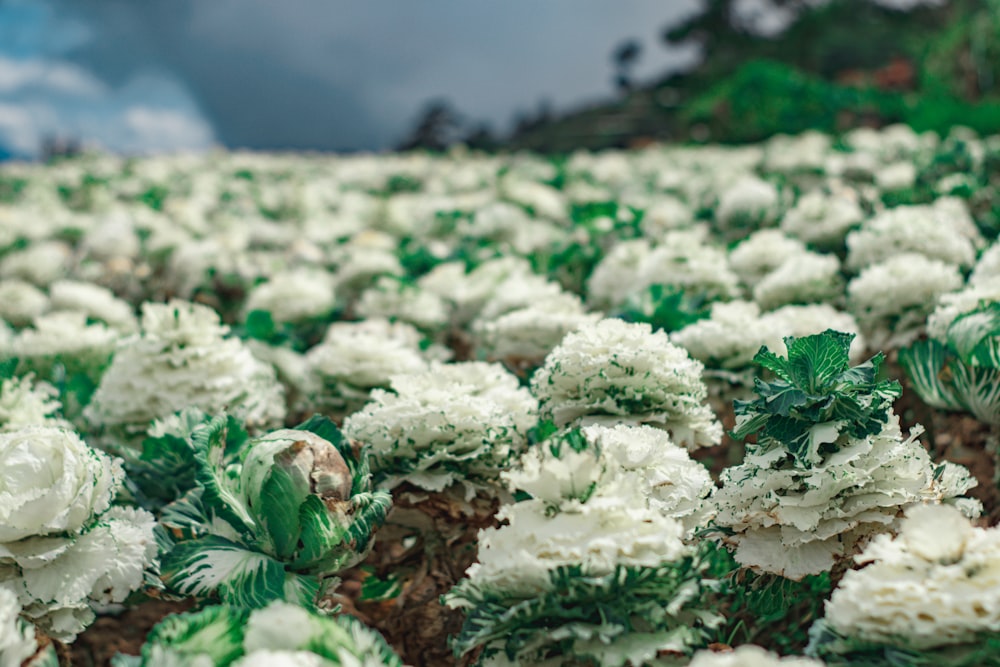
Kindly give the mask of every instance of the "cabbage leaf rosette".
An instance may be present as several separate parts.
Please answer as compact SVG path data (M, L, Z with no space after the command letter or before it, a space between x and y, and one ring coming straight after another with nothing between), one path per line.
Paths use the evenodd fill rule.
M130 593L142 587L155 567L156 547L153 516L144 510L111 505L123 484L124 473L120 461L88 446L74 431L52 426L38 425L0 432L0 589L14 593L24 616L53 638L70 642L95 619L95 608L124 601Z
M297 428L274 431L246 442L236 457L227 456L226 417L218 417L194 431L197 486L163 509L161 519L171 542L163 559L163 578L170 589L182 594L203 597L214 596L229 604L258 608L274 600L287 600L311 607L322 589L337 572L360 561L368 551L374 530L381 524L392 501L387 493L372 490L366 449L346 439L331 421L316 416Z
M230 606L211 606L197 612L170 616L153 628L139 656L120 656L118 667L400 667L404 664L379 634L349 616L324 617L292 604L278 601L256 610Z
M568 334L546 358L544 364L532 377L530 388L539 401L541 418L552 420L557 426L619 423L651 425L668 431L675 443L691 448L719 444L723 429L706 401L707 388L702 380L703 364L692 359L683 348L673 345L663 331L654 332L649 324L625 322L619 319L607 318Z
M714 523L724 531L723 541L735 549L735 560L747 567L796 579L830 570L837 559L851 556L870 536L895 529L901 509L920 502L954 502L973 516L981 510L977 501L957 497L976 484L967 470L953 463L933 464L914 433L904 440L891 405L901 390L897 382L877 379L882 354L854 367L849 364L849 351L853 335L829 330L822 334L786 339L787 357L781 357L764 348L756 355L755 362L775 375L773 381L756 380L757 399L736 402L736 439L756 435L756 442L748 444L744 462L721 472L722 487L715 495L718 512Z
M719 620L704 607L702 598L710 584L702 578L708 565L701 551L685 543L685 525L676 517L690 518L698 512L712 482L699 463L661 464L656 456L643 456L646 447L630 448L629 440L646 441L655 433L661 434L658 448L668 459L683 452L660 431L647 427L620 426L615 429L599 428L558 432L524 455L520 467L506 475L512 486L529 498L502 508L498 517L505 525L480 531L479 560L444 598L447 605L466 611L464 626L453 642L456 652L464 654L482 646L479 665L554 665L593 664L603 666L645 665L661 651L685 652L705 639L705 629ZM651 501L653 489L674 481L679 491L672 506Z
M813 624L808 652L834 665L978 667L1000 665L1000 530L976 528L955 507L927 504L909 509L897 536L880 535L855 559L864 568L847 572L827 603L825 618Z

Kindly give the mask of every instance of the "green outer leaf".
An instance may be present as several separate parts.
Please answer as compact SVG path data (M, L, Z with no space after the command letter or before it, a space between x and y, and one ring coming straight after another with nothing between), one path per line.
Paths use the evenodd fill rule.
M184 657L207 655L218 665L227 665L242 656L244 631L250 610L224 606L210 606L198 612L172 615L165 618L152 629L142 650L143 664L149 667L156 667L150 663L153 646L159 645L169 649Z
M256 527L256 522L243 501L238 477L229 474L227 462L227 433L228 417L220 416L215 418L206 426L197 430L192 437L196 450L195 454L198 465L196 480L203 489L202 500L207 510L223 518L243 532L253 532Z
M953 390L942 378L942 373L951 372L948 368L948 350L944 345L934 340L923 340L899 351L899 361L922 400L933 407L948 410L963 410L962 402Z
M810 641L806 651L807 655L821 659L830 667L848 666L853 667L1000 667L1000 638L994 633L984 633L973 641L962 644L946 645L934 649L918 650L910 648L909 638L901 637L894 641L873 642L844 636L829 626L822 618L810 628Z
M217 594L223 602L246 607L260 607L284 597L285 573L283 564L262 553L249 550L243 546L217 536L208 536L179 543L162 559L162 578L169 587L180 594L202 596Z
M950 347L954 349L961 361L967 365L989 367L1000 370L1000 303L995 302L976 310L959 316L950 325L947 332L947 339Z
M978 419L983 422L994 425L1000 425L1000 369L971 367L954 360L949 366L951 371L952 383L955 390L964 407Z
M462 580L442 599L447 604L458 603L467 608L467 616L461 632L451 640L457 654L467 653L480 646L502 649L510 660L517 660L519 653L529 646L536 648L548 645L550 655L571 655L575 636L555 641L551 636L557 629L572 636L573 628L600 629L601 635L614 636L634 631L659 632L689 625L695 637L702 634L696 614L685 610L698 599L703 583L701 573L705 563L691 557L654 568L620 566L607 575L587 575L579 565L559 567L551 570L549 590L532 597L521 598L508 595L504 591L483 589L468 579Z

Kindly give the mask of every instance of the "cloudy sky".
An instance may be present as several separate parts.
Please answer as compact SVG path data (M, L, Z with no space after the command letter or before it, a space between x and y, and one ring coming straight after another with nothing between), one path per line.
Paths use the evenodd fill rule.
M495 130L506 130L517 110L535 110L544 99L560 110L613 94L610 52L625 38L636 38L645 46L636 74L648 78L691 61L695 53L666 50L657 39L663 27L694 11L698 0L280 0L0 0L0 153L33 157L44 137L73 137L117 151L138 153L222 145L263 149L355 150L389 148L405 135L425 101L444 97L468 117L489 121Z

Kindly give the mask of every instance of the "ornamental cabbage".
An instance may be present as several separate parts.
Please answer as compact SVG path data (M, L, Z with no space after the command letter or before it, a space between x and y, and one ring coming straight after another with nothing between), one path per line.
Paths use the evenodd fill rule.
M260 436L242 445L236 455L227 454L227 419L219 417L194 432L197 487L163 509L161 520L173 539L163 558L163 579L170 589L182 594L206 597L214 594L226 604L259 607L279 598L312 607L333 574L362 560L370 547L373 531L381 524L392 501L386 492L372 491L366 451L344 438L331 421L316 416L296 429L283 429Z
M253 610L230 606L212 606L197 612L169 616L154 627L142 649L141 657L125 659L118 663L119 667L210 667L215 666L250 667L402 667L402 662L380 635L349 616L325 617L285 602L274 602L264 608Z
M641 453L622 451L629 436L608 430L559 432L525 454L521 468L508 475L513 487L536 496L502 508L497 518L507 524L479 532L479 562L470 566L465 578L443 599L450 607L466 610L467 617L461 633L454 640L455 649L465 654L482 645L481 664L560 665L588 659L603 667L646 664L661 651L683 651L704 640L705 627L717 619L697 605L707 586L701 577L706 565L698 551L684 543L685 527L649 499L648 491L668 472ZM660 443L669 451L668 440Z
M718 511L715 524L726 530L722 540L735 549L735 559L744 566L794 579L831 569L836 559L849 557L872 534L893 530L900 510L917 502L953 501L974 516L979 511L978 502L955 498L976 484L965 469L950 463L933 466L925 449L916 441L917 431L904 441L890 403L901 392L898 383L877 380L881 354L854 368L849 365L850 334L829 331L818 335L786 340L787 359L763 349L754 360L777 376L773 382L756 381L757 400L736 402L737 421L734 438L756 435L756 442L748 445L744 464L724 470L720 477L723 486L715 495Z
M494 487L500 473L526 445L528 429L536 423L537 403L527 390L520 387L517 378L498 364L479 362L462 362L451 364L432 363L426 370L392 377L390 390L373 389L370 402L361 410L347 417L344 423L344 434L372 446L372 467L381 487L392 488L405 481L428 491L441 491L454 484L460 484L471 494L475 489Z
M675 442L689 448L717 444L722 437L722 429L710 407L705 402L707 390L701 378L702 364L691 359L683 349L671 344L665 332L654 332L649 324L629 323L616 319L605 319L567 335L559 346L553 350L531 380L532 391L539 400L541 418L552 420L558 425L601 423L649 424L668 431Z
M878 535L855 560L866 568L848 571L826 604L826 617L812 627L809 652L835 665L847 664L940 665L955 666L992 665L1000 661L1000 643L995 639L1000 626L1000 530L976 528L952 506L921 505L910 509L901 523L898 536Z
M220 323L219 315L207 306L175 300L168 304L144 303L142 317L142 333L122 341L84 414L89 421L97 425L122 427L129 433L143 431L151 421L190 407L214 414L228 409L255 428L280 423L285 417L284 393L273 368L256 360L248 348L240 340L225 337L230 329Z

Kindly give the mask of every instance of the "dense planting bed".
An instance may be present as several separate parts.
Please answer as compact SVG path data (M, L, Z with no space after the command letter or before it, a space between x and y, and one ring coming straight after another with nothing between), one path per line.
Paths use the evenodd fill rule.
M338 157L225 153L126 160L97 154L43 166L7 164L0 174L0 664L237 665L694 665L1000 665L1000 510L993 473L1000 411L1000 206L996 206L1000 141L957 130L943 138L899 126L838 136L801 135L747 147L661 147L550 159L530 155L422 154Z

